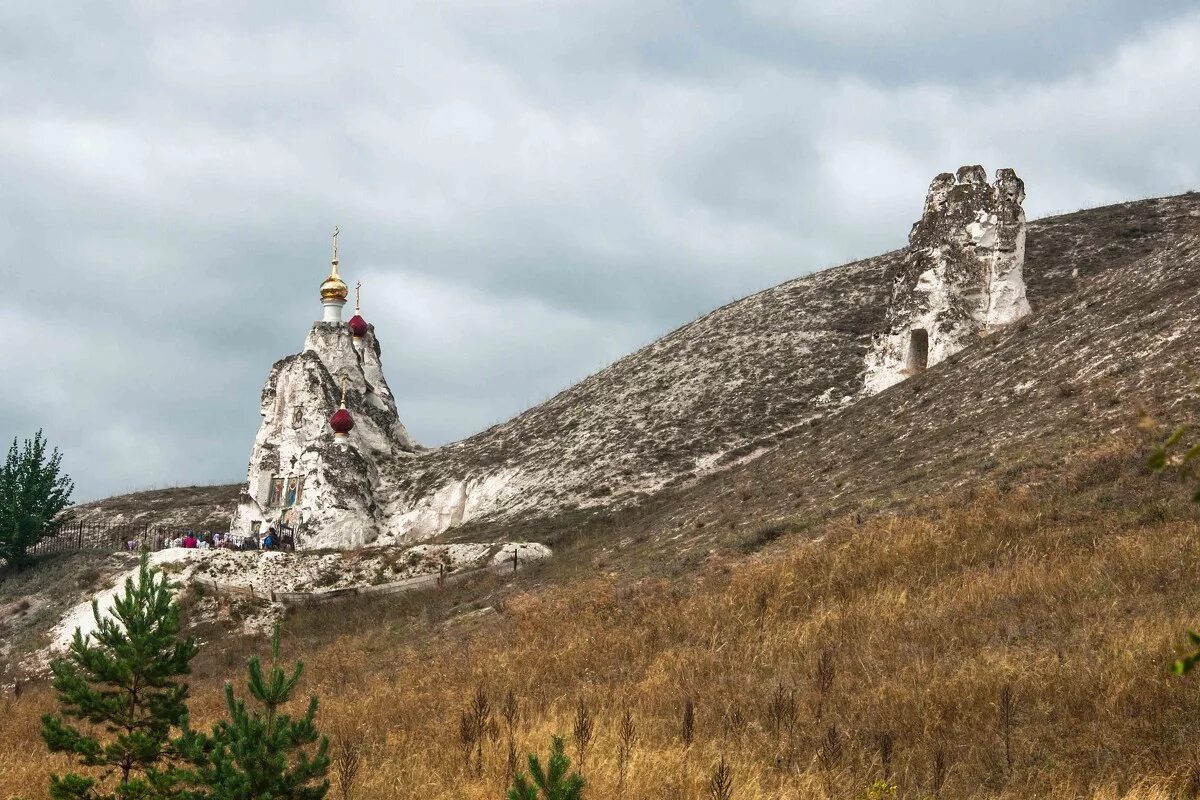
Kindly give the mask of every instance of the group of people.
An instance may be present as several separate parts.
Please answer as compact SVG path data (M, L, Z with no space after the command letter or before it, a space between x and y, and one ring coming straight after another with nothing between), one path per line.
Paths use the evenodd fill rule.
M240 549L230 534L216 533L206 531L197 536L193 531L188 530L181 536L166 540L165 547L180 547L188 549Z
M175 537L162 534L155 535L154 549L179 548L208 550L213 549L222 549L240 551L275 550L294 550L294 540L291 533L280 535L272 525L260 539L255 535L238 536L231 533L204 531L198 535L190 529ZM127 550L139 550L139 542L134 540L127 543Z

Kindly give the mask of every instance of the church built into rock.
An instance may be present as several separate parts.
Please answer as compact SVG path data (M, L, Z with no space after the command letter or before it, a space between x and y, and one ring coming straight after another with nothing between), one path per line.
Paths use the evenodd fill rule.
M381 465L409 455L417 450L399 418L395 402L383 374L380 349L373 327L363 319L359 305L349 322L342 322L342 310L348 299L348 288L340 276L336 228L331 272L319 288L324 318L312 325L301 352L274 363L261 396L262 421L252 449L247 480L230 528L236 536L259 535L270 527L299 536L305 547L329 546L345 548L364 545L377 537L382 514L375 500Z

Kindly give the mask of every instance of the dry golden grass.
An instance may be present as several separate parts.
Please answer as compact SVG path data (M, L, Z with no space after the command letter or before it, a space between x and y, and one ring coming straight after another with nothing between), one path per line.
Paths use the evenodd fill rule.
M1200 755L1195 728L1200 702L1195 680L1174 678L1167 670L1183 631L1200 618L1200 525L1182 487L1146 474L1134 447L1117 444L1078 460L1070 475L1001 496L995 489L930 505L927 514L828 524L819 541L791 545L785 537L757 558L718 553L694 579L625 584L616 575L506 598L498 612L456 625L381 619L374 625L321 640L309 627L335 624L338 615L301 614L287 622L290 650L309 665L305 688L321 694L321 725L361 761L349 784L354 798L501 798L507 782L509 731L503 708L509 691L520 705L512 731L517 752L546 751L551 734L571 737L581 702L596 720L584 770L590 798L708 798L710 773L722 755L731 764L735 799L865 797L874 780L893 781L899 798L1037 797L1145 800L1192 796L1200 789ZM43 687L0 703L0 797L44 795L46 775L64 763L46 755L37 737L37 717L54 705ZM460 741L460 720L481 687L488 701L482 752ZM218 681L205 678L195 685L194 713L202 721L219 712ZM627 709L636 727L625 787L618 788L621 715ZM685 742L684 708L694 703L694 740Z

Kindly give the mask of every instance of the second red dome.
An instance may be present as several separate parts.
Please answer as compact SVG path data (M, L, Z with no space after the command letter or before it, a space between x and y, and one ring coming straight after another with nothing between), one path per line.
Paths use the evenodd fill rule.
M341 434L348 434L354 426L354 422L352 417L346 408L339 408L330 418L329 423L334 432Z

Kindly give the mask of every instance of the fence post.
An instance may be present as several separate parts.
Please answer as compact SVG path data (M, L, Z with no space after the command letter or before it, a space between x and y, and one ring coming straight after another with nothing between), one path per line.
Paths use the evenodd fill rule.
M513 568L514 574L518 569L518 548L514 546L513 557Z

